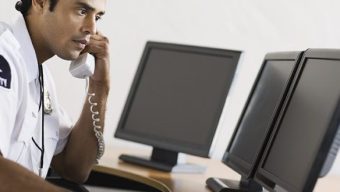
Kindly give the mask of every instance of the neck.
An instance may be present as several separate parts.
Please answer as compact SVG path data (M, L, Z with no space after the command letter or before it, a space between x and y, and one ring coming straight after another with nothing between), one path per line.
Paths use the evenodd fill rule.
M42 34L41 33L39 25L39 18L34 18L34 16L32 15L27 15L25 18L25 22L34 48L35 50L38 63L39 64L43 64L45 61L54 56L53 52L50 49L47 45L47 44Z

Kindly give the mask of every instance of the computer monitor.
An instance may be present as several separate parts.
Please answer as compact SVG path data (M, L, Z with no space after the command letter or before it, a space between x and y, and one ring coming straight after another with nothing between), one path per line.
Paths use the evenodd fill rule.
M115 133L115 137L153 146L152 154L150 158L143 158L126 155L121 155L120 159L131 163L135 163L165 171L190 171L194 172L199 171L197 167L193 169L184 170L190 166L186 164L177 165L179 151L180 152L191 154L208 158L211 145L215 134L228 92L232 82L241 53L240 51L191 46L157 42L148 42L145 48L126 103L117 128ZM181 166L185 169L179 170Z
M257 165L263 152L264 147L271 131L271 126L276 117L277 111L281 107L291 81L297 68L297 64L303 52L278 52L276 53L270 53L265 56L262 66L259 72L238 122L226 151L222 160L223 163L231 168L241 175L241 181L234 181L226 179L210 178L206 181L208 187L215 191L228 191L227 189L235 191L261 191L262 187L252 180Z
M340 134L338 130L340 119L340 88L339 84L340 80L340 50L314 49L306 50L286 100L280 113L272 134L256 173L254 179L271 191L289 191L291 192L312 191L319 176L327 173L330 168L338 150L340 142Z

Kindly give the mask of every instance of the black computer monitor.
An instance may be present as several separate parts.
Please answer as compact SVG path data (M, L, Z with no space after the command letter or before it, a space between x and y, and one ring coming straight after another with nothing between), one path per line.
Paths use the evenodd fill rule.
M307 50L301 61L301 64L292 85L275 126L271 137L255 175L255 180L271 191L307 192L312 191L319 176L327 173L330 168L335 157L339 146L340 134L338 130L340 119L340 88L339 84L340 80L340 50L328 50L313 49Z
M300 58L303 52L278 52L276 53L270 53L265 56L263 63L251 91L233 134L226 151L222 160L223 163L231 168L241 175L241 181L232 181L227 179L209 178L206 182L209 188L216 192L217 191L231 190L236 191L261 191L262 187L252 180L253 175L264 149L266 142L271 131L271 126L276 117L277 111L281 107L289 86L292 80Z
M136 163L165 171L174 171L174 167L177 163L178 156L178 152L186 153L204 157L208 157L210 149L214 136L224 105L241 53L240 51L209 48L166 43L156 42L147 42L145 49L125 106L115 133L115 137L137 142L153 146L151 158L145 159L127 155L121 155L120 159L129 162Z

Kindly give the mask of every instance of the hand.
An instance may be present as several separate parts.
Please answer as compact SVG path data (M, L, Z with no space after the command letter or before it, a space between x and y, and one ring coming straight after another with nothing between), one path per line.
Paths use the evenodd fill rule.
M109 86L110 80L109 73L110 61L109 54L109 39L99 32L98 31L95 35L91 35L91 37L89 43L83 51L83 52L87 52L95 56L95 69L94 73L91 77L91 78L95 83L99 83L104 85L105 86Z

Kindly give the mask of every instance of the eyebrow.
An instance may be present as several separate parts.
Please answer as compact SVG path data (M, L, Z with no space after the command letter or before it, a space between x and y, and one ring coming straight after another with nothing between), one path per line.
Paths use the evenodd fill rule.
M77 2L76 4L86 9L91 11L95 11L96 9L88 4L83 2ZM105 14L105 12L104 11L100 11L99 13L98 11L98 15L102 15L101 16Z

